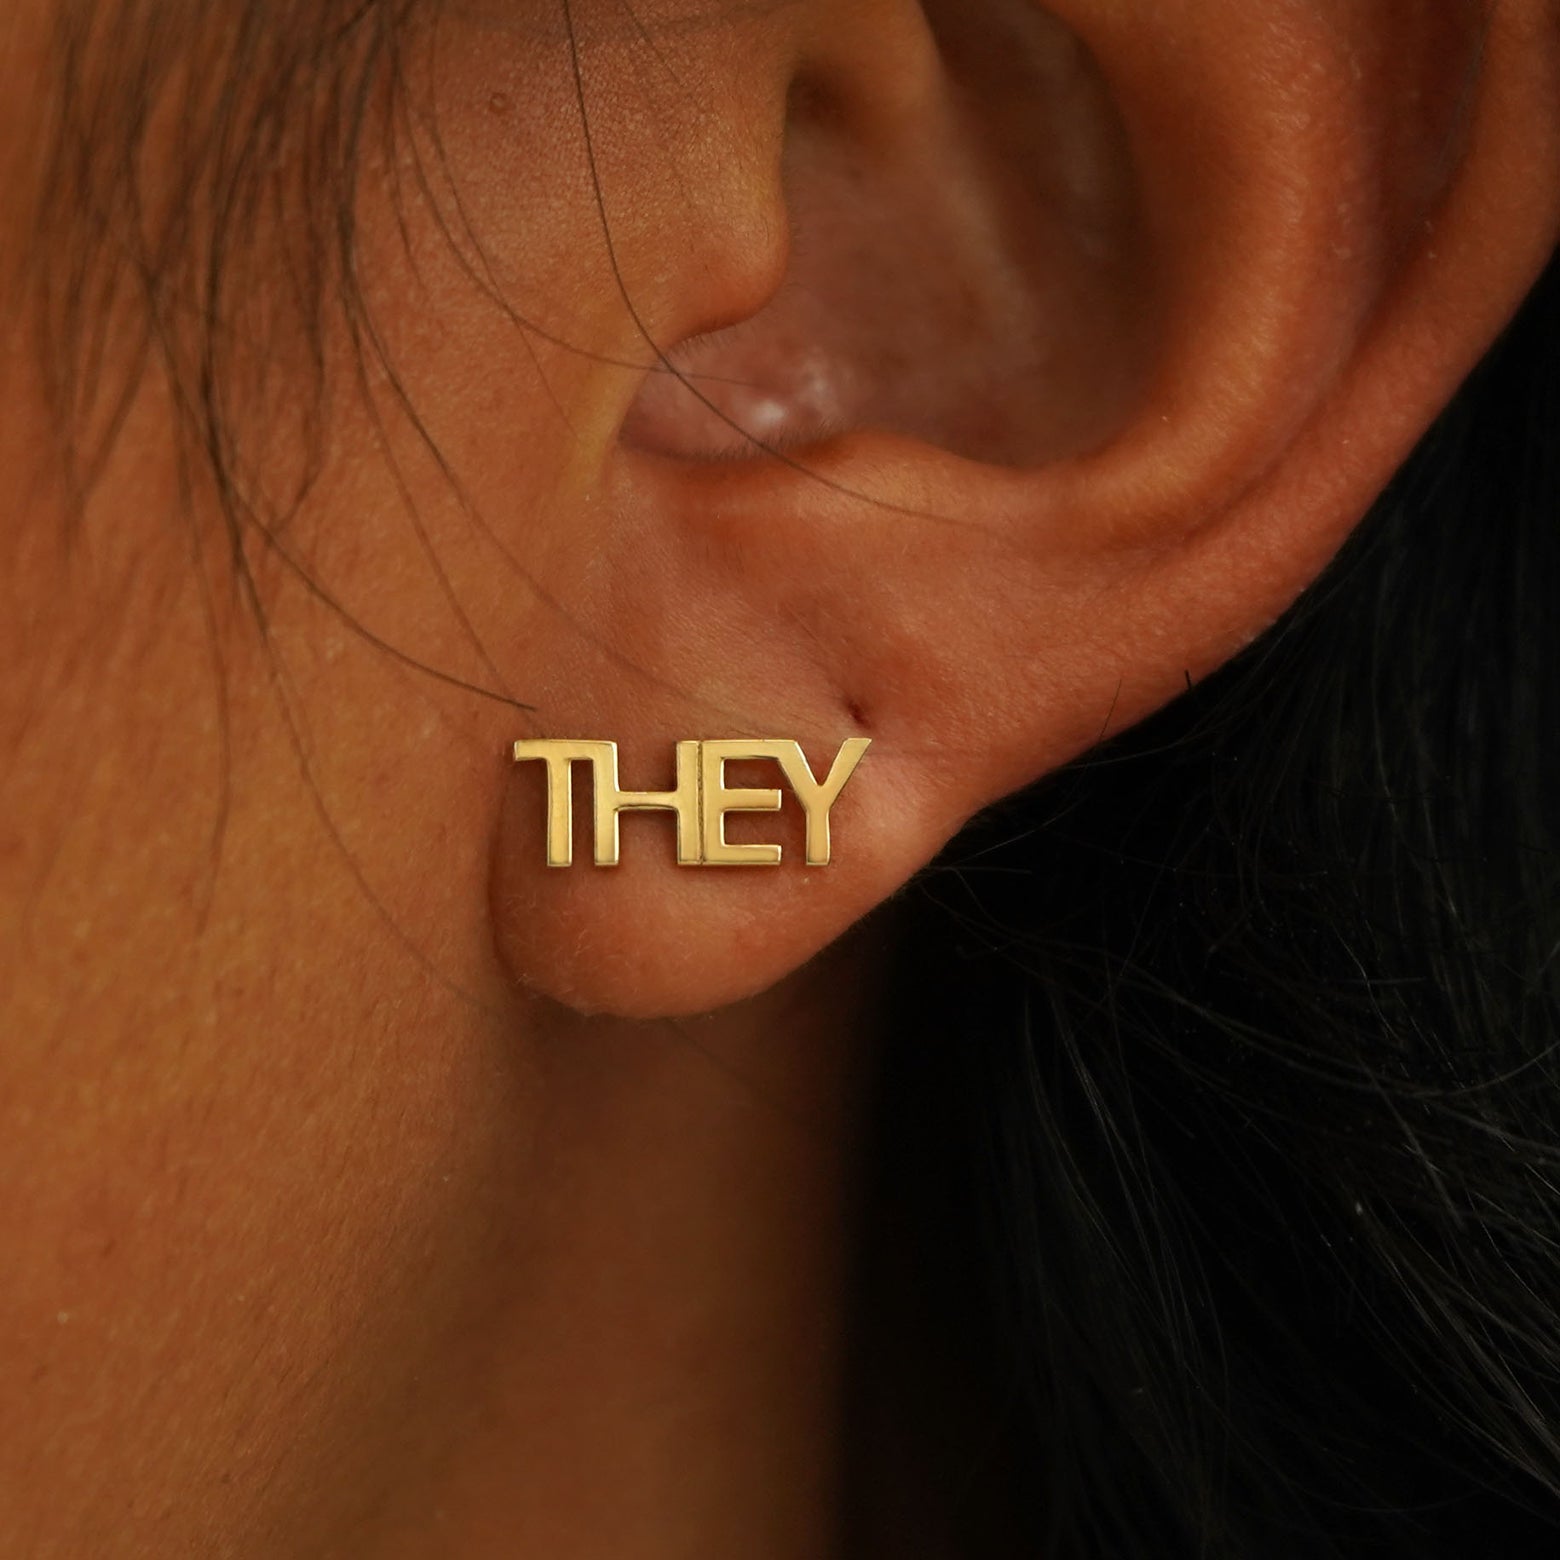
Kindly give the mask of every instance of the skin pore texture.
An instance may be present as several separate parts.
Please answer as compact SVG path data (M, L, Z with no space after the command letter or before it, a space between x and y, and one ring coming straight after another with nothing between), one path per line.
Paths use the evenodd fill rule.
M126 167L143 199L92 205L49 158L65 132L124 138L137 58L105 20L138 7L22 0L0 20L0 277L6 292L0 553L0 1232L0 1552L33 1555L545 1555L555 1560L1006 1554L1000 1497L959 1505L950 1439L978 1443L993 1400L893 1282L893 1216L871 1204L869 1125L897 891L978 810L1150 712L1253 638L1314 578L1524 296L1560 226L1560 19L1544 0L1269 0L716 3L498 0L405 9L391 83L373 70L353 159L351 273L308 263L294 204L311 190L307 71L276 88L290 107L212 319L209 220L239 179L219 127L226 0L201 7L203 49L160 74ZM796 738L819 774L849 735L874 745L835 813L835 864L803 869L799 812L732 820L731 838L782 841L782 869L678 870L664 815L627 818L620 868L543 866L543 775L504 756L519 736L617 740L627 785L664 789L677 739ZM75 63L88 90L62 120L61 20L99 19ZM154 333L131 280L149 251L163 261ZM61 333L60 301L103 299L103 328ZM265 55L239 73L236 114L265 108ZM61 354L95 394L61 398ZM215 368L223 417L196 416ZM180 183L192 145L210 180ZM858 1368L856 1316L877 1341Z

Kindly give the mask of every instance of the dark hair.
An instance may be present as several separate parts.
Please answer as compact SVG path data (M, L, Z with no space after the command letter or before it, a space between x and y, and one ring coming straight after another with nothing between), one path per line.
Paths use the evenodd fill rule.
M1261 642L1158 716L977 822L919 882L884 1129L894 1174L913 1189L920 1258L948 1329L991 1330L984 1361L1006 1391L1002 1451L1040 1552L1055 1557L1553 1555L1560 1535L1560 419L1560 260L1324 577Z

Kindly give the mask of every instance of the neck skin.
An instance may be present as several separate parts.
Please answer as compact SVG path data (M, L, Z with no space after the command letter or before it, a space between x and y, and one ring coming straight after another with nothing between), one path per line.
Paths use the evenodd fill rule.
M860 1216L865 1131L885 940L876 930L856 935L781 989L703 1020L647 1025L540 1012L528 1036L536 1087L524 1167L509 1191L511 1214L492 1273L481 1346L470 1350L460 1426L405 1509L389 1509L375 1534L387 1554L424 1555L439 1540L456 1554L541 1553L560 1556L826 1556L840 1547L848 1301Z

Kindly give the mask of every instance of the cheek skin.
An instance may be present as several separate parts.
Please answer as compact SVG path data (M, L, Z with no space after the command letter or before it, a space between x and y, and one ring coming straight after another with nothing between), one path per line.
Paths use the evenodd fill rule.
M143 547L141 582L180 582L157 592L93 586L85 561L103 562L110 513L85 517L70 592L49 594L83 615L83 657L69 685L37 712L0 790L8 816L28 819L21 848L0 860L0 1032L7 1036L0 1092L0 1243L8 1256L0 1296L0 1552L19 1554L183 1553L351 1551L358 1516L382 1504L457 1423L501 1231L514 1211L494 1189L523 1185L527 1081L509 1029L448 989L450 980L490 997L466 950L480 932L461 923L461 902L481 899L477 863L446 847L436 873L425 849L438 818L471 804L447 761L431 798L390 787L357 721L393 709L401 726L420 731L427 711L379 656L348 640L323 668L298 651L330 643L323 619L280 591L270 651L286 669L322 754L315 783L343 838L325 838L258 653L237 629L224 647L229 690L219 712L200 597L175 557ZM439 973L417 960L371 906L370 893ZM128 490L116 469L104 492Z
M249 533L269 634L259 646L237 598L220 517L202 492L193 518L180 509L169 405L147 387L88 513L77 521L44 504L23 517L36 567L6 574L27 605L0 624L6 665L27 669L0 688L0 727L27 740L7 752L0 797L22 840L0 839L0 1178L6 1274L0 1293L0 1551L106 1553L144 1537L148 1553L228 1553L245 1533L258 1553L354 1552L361 1516L407 1497L480 1398L495 1282L524 1199L532 1101L519 1035L526 1021L493 959L485 883L503 750L520 717L411 669L407 656L480 686L516 685L551 632L525 579L548 574L547 528L515 524L548 508L609 393L570 352L550 360L570 426L524 347L417 206L405 254L389 202L365 197L362 279L398 375L506 534L485 534L451 492L370 352L365 377L383 427L364 409L356 356L333 340L328 463L282 539L310 584ZM544 272L559 250L600 259L572 162L561 193L532 189L537 263ZM31 470L30 419L9 417L0 448L6 471ZM598 275L558 290L589 331ZM67 699L43 670L43 629L70 665ZM284 474L300 464L274 429L254 435ZM212 545L191 564L191 525ZM383 191L384 169L366 168L364 190ZM470 602L471 633L451 601Z

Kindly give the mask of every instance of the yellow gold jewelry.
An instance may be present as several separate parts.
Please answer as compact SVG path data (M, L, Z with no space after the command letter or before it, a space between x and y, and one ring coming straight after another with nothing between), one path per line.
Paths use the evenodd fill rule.
M678 864L684 866L779 865L783 849L776 843L729 843L725 837L725 817L732 812L778 811L783 804L780 789L729 788L724 780L726 763L753 760L775 760L803 808L805 819L805 859L808 866L828 866L831 859L830 812L872 742L866 737L845 740L824 781L817 780L798 742L785 740L691 740L676 743L675 786L663 792L625 791L620 787L617 746L615 742L548 739L520 740L513 745L514 761L539 760L546 764L548 784L546 858L548 867L569 867L573 860L573 764L580 761L592 764L594 789L595 866L617 866L620 859L619 817L625 811L666 810L676 814Z

